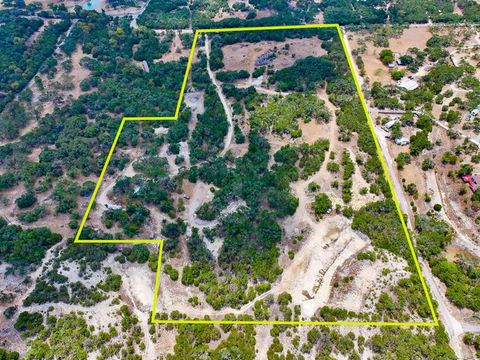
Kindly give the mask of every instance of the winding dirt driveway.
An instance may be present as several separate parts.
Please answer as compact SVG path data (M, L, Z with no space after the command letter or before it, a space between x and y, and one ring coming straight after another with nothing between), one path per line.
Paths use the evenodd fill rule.
M219 156L224 156L230 147L233 136L233 116L231 108L222 90L220 85L217 81L214 74L211 69L210 64L210 41L207 34L205 37L205 51L208 59L207 64L207 71L212 82L215 85L217 93L221 101L225 111L229 125L228 131L224 143L224 147Z

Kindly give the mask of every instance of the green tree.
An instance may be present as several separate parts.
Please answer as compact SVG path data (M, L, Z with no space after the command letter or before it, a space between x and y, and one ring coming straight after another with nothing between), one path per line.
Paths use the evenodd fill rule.
M323 215L327 214L327 212L331 210L332 206L332 203L327 194L323 193L321 193L317 195L316 194L315 199L313 205L313 209L316 215L321 218Z
M393 63L394 61L394 56L392 50L388 49L383 49L380 53L380 59L383 64Z

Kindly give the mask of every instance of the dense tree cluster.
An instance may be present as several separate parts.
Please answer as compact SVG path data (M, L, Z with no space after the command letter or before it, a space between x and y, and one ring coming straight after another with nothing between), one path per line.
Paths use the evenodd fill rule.
M318 57L308 56L305 58L295 61L294 65L277 71L269 77L269 82L276 84L277 89L281 91L291 90L298 91L313 90L319 86L323 86L325 81L334 77L336 75L333 73L334 65L327 57Z
M352 228L360 231L367 235L375 246L385 249L410 261L412 258L407 243L406 237L400 221L398 212L392 199L370 203L356 212L353 219Z
M467 257L461 258L453 262L448 261L443 255L446 248L453 238L453 233L451 228L443 221L433 217L417 216L415 226L418 232L417 241L418 248L428 261L434 274L447 286L446 295L453 303L462 308L467 308L477 311L480 309L480 286L477 280L480 275L476 261L472 258Z
M351 24L365 24L384 23L387 18L387 13L384 7L384 2L376 0L370 0L361 2L349 0L336 1L334 0L328 0L326 1L322 1L321 6L324 13L324 19L325 23L339 23L340 25Z
M149 2L148 6L138 19L138 23L149 27L156 28L179 29L188 27L189 23L190 12L187 7L189 1L185 0L170 0L166 1L162 0L154 0Z
M13 99L14 95L23 89L40 68L47 58L51 57L57 43L58 37L70 27L70 20L66 19L54 24L47 25L36 41L34 41L31 45L27 45L27 40L43 25L43 21L39 19L30 19L16 15L7 11L0 12L0 20L3 24L0 28L0 47L3 51L0 55L0 111Z
M61 240L61 235L53 233L48 229L44 227L42 228L22 229L22 227L17 225L7 225L6 221L0 218L0 259L1 259L16 266L27 267L33 264L38 264L44 258L46 250Z

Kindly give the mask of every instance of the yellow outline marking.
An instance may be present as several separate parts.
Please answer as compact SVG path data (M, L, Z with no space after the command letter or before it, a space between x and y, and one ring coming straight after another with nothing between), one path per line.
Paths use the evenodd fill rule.
M293 25L258 27L227 28L209 29L200 29L195 32L174 116L153 117L123 117L92 195L73 243L107 243L111 244L124 243L159 243L157 267L151 317L151 323L172 324L240 324L263 325L324 325L347 326L415 326L428 327L440 325L432 301L417 258L413 243L410 237L385 161L375 133L374 127L349 53L346 46L340 26L336 24L305 24L301 25ZM266 321L214 320L186 319L182 320L159 320L155 318L160 283L163 243L163 239L148 239L144 240L136 239L122 240L86 239L80 239L80 236L92 207L123 128L126 121L146 121L169 120L173 121L178 119L179 114L188 79L199 34L206 33L216 33L250 31L284 30L295 29L318 29L321 28L336 28L356 87L357 92L368 121L369 126L384 173L387 181L412 255L433 320L433 322L398 322L338 321L334 322L324 321Z

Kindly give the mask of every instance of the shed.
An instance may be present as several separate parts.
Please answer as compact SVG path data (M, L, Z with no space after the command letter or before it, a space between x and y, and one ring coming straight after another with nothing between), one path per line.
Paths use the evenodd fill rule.
M398 120L394 119L386 123L383 127L384 130L386 131L390 131L393 126L394 126L397 121Z
M398 86L406 90L414 90L418 88L419 87L419 83L416 80L412 79L403 79L399 81L398 82Z
M480 177L476 175L465 175L461 176L461 178L466 184L467 182L472 192L476 192L480 187Z
M404 136L400 136L402 137L397 138L394 140L397 145L404 146L409 144L410 142L408 138Z

